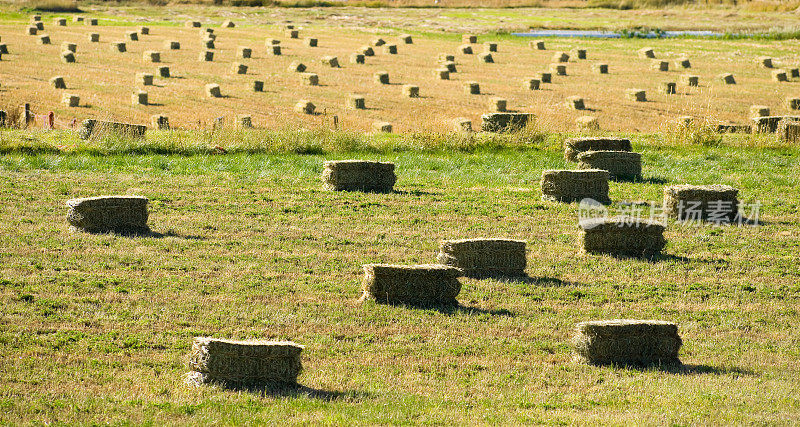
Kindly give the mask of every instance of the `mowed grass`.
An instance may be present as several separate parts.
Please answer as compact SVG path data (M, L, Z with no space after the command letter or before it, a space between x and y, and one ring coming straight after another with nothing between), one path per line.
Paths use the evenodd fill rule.
M703 121L747 123L750 105L768 105L774 114L790 114L784 98L800 96L800 80L771 82L770 70L758 66L758 56L772 56L779 67L796 68L800 65L795 53L800 47L798 40L618 40L547 39L545 52L530 49L525 38L485 34L498 28L470 27L472 20L453 11L408 11L418 20L400 19L397 11L381 12L371 21L362 9L336 9L340 15L326 9L314 17L300 11L296 20L283 9L276 18L265 13L271 9L240 10L191 8L176 16L165 16L165 9L153 9L137 22L129 9L97 9L85 16L101 16L101 26L92 27L70 22L67 27L53 26L50 14L43 17L52 45L37 45L37 37L24 35L26 19L3 19L0 32L11 53L3 56L2 103L7 110L28 101L37 115L55 112L57 127L68 128L74 120L95 117L149 125L151 115L166 114L173 126L191 129L208 128L218 116L230 123L240 114L251 115L255 126L271 129L333 128L335 116L338 129L366 131L377 121L390 121L396 132L437 131L451 130L453 118L466 117L478 128L481 114L491 111L491 97L506 98L510 110L534 113L544 127L554 131L576 130L575 119L586 114L598 117L601 128L614 131L657 131L681 116L692 116ZM580 47L588 50L588 60L570 59L566 76L556 76L538 92L525 89L524 80L548 69L555 52ZM201 45L200 29L180 26L187 19L198 19L218 34L213 62L198 62ZM350 64L349 56L377 37L398 45L398 55L385 54L380 46L364 65ZM458 70L447 82L433 78L440 54L455 54ZM675 96L657 93L659 82L678 82L681 74L699 75L700 87L679 86ZM151 26L151 35L142 35L139 42L127 42L127 53L112 53L110 43L123 40L126 31L135 30L141 25ZM286 70L292 61L300 61L321 78L319 87L303 86L299 74ZM653 46L658 59L670 61L670 72L651 70L651 60L637 58L636 49ZM457 54L462 30L481 32L474 55ZM508 10L463 12L501 22L503 14L539 16L547 12ZM61 42L77 42L77 64L60 63ZM480 63L477 56L486 41L499 41L493 64ZM367 110L348 110L345 105L348 95L356 93L365 96ZM292 111L298 99L313 101L319 114L311 116ZM625 99L626 88L646 89L648 102L638 103ZM130 95L141 88L149 93L149 106L132 106ZM568 96L583 96L587 111L568 110L565 100ZM301 28L300 39L289 39L280 28L286 20ZM282 56L267 55L265 39L281 39ZM210 99L203 93L205 84L219 83L224 98ZM420 86L420 98L404 98L400 87L406 83ZM81 96L80 107L70 108L61 103L63 92ZM136 81L136 73L155 73L155 86L140 86ZM463 87L466 81L479 81L482 95L465 95ZM142 57L147 50L161 51L162 64L146 63ZM330 68L320 63L321 56L337 55L342 68ZM610 75L593 75L591 65L600 61L609 64ZM445 34L429 26L440 18L455 24ZM67 90L53 89L47 81L58 74L65 78ZM252 59L236 59L236 50L240 45L254 49ZM737 85L724 85L716 76L729 71L735 75ZM391 85L374 83L375 72L389 71ZM680 71L673 60L683 56L689 57L693 68ZM246 76L232 73L233 62L241 62L249 66ZM395 36L409 31L414 35L414 44L404 45ZM156 67L169 65L173 78L158 78ZM240 26L232 29L218 28L223 18L231 18ZM181 50L164 49L167 40L181 41ZM319 47L305 47L304 37L318 37ZM254 80L265 81L265 92L252 92ZM644 13L602 12L633 19ZM88 42L88 33L101 33L101 43ZM699 10L698 19L718 14ZM742 13L741 20L748 23L752 15ZM665 12L665 23L676 12ZM584 17L594 12L572 11ZM791 17L780 20L788 25Z
M380 154L171 156L7 155L0 158L0 371L0 420L4 423L260 424L269 422L355 424L396 423L695 424L800 423L800 335L798 331L800 220L799 152L796 148L660 147L636 139L633 148L643 153L645 183L611 183L611 198L617 202L661 199L663 185L682 183L725 183L739 188L742 202L761 201L760 227L695 227L670 223L664 257L649 261L578 253L577 206L540 201L539 178L543 169L567 167L558 148L458 153L385 152ZM491 236L528 240L528 280L515 281L462 279L459 309L439 310L357 303L363 263L433 263L439 239ZM229 338L290 339L306 346L299 390L266 394L186 387L183 382L191 339L199 335ZM677 322L684 342L680 355L685 367L675 370L593 367L573 363L570 342L573 327L579 320L650 317ZM65 199L105 194L139 194L149 197L153 238L71 233L65 223ZM319 176L323 159L362 158L395 161L399 179L393 194L322 192Z

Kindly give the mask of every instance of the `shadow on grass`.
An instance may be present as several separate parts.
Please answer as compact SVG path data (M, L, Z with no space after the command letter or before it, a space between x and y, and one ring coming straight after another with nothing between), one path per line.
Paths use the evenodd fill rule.
M529 284L538 286L549 287L578 286L583 285L577 282L567 281L558 278L545 276L539 277L533 277L525 275L526 276L504 277L493 277L494 279L506 282L514 282L522 284Z
M178 233L173 230L168 230L165 234L148 229L121 229L119 230L91 231L84 231L90 234L109 234L121 237L132 238L152 238L159 239L171 237L188 240L206 240L205 237L194 235L183 235Z
M309 398L328 402L342 400L353 401L371 397L368 393L356 391L349 391L343 392L317 389L298 384L279 384L274 384L259 386L255 386L228 384L218 384L219 387L225 390L250 393L259 395L263 397L284 398Z
M666 364L662 365L648 365L644 366L632 365L621 365L615 366L616 368L627 369L642 371L659 371L672 374L681 375L725 375L748 376L757 376L757 374L753 371L736 367L718 367L700 364Z
M429 310L436 311L442 314L451 315L459 314L474 315L485 315L514 317L516 314L506 309L489 310L476 307L464 306L457 302L436 304L407 302L381 302L381 304L385 304L390 306L404 308L422 310Z

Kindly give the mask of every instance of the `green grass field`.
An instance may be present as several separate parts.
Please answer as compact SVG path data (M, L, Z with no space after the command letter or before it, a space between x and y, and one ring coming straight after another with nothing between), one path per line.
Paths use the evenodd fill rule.
M323 150L324 154L138 154L122 150L99 156L83 152L27 154L9 148L0 160L0 424L250 424L279 423L382 424L767 424L788 425L800 423L800 312L800 185L800 150L791 147L759 146L728 138L716 147L670 145L657 137L634 137L634 149L643 153L644 183L611 183L612 209L623 209L622 201L661 200L663 185L723 183L739 187L742 203L761 202L760 227L694 227L670 222L664 256L650 261L578 253L577 205L542 202L539 181L542 169L566 167L557 138L528 146L457 151L406 149ZM528 240L528 279L516 281L463 279L458 309L425 309L358 302L363 263L433 263L440 238L506 237ZM300 388L263 393L188 387L183 383L191 338L202 335L226 338L290 339L305 346ZM575 322L613 318L652 318L677 322L684 344L680 356L685 366L671 370L594 367L573 363L570 341ZM151 238L69 232L65 219L67 199L106 194L138 194L150 197ZM321 161L338 158L382 159L397 163L397 192L390 194L337 193L321 191ZM32 138L25 132L3 132L2 141Z

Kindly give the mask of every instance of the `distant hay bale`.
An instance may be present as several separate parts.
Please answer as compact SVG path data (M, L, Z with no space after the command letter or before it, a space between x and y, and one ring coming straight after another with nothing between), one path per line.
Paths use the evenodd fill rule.
M479 239L447 240L440 241L437 260L439 264L455 267L461 270L465 276L477 278L502 276L509 277L524 276L526 265L526 242L518 240L481 238Z
M596 64L592 64L591 69L593 73L598 74L608 74L608 64L604 63L594 63Z
M444 68L442 68L434 70L434 77L439 80L449 80L450 78L450 73L448 69Z
M295 29L295 26L291 24L288 24L284 26L284 29L288 30Z
M632 151L632 146L630 140L622 138L606 137L583 137L579 138L570 138L565 141L565 146L564 157L567 162L577 162L580 153L591 151Z
M782 132L780 136L782 139L790 143L800 143L800 123L787 123Z
M600 129L599 123L597 118L593 116L582 116L576 119L576 124L579 131L596 131Z
M256 80L254 82L253 80L252 88L254 92L263 92L264 90L264 81Z
M69 51L75 53L76 53L77 49L77 45L76 43L66 42L62 42L61 47L62 51Z
M493 57L491 53L485 52L484 53L480 53L478 56L479 61L485 63L494 63Z
M0 55L7 54L9 53L9 51L6 43L0 43Z
M89 36L89 41L95 43L99 42L100 40L100 34L98 33L90 33Z
M389 73L385 71L381 71L374 73L373 78L373 79L375 83L387 85L390 84Z
M244 115L240 114L236 116L236 122L238 127L244 129L249 129L253 127L251 115Z
M37 27L32 25L33 26L28 26L26 29L26 34L29 35L37 35L38 31L38 29Z
M325 65L327 65L333 68L339 68L340 66L338 61L338 57L334 56L323 56L321 59L321 63Z
M395 167L394 163L357 160L343 160L339 161L327 161L323 163L323 171L321 177L325 190L341 191L391 192L396 182Z
M567 74L567 70L566 65L559 64L555 63L549 65L549 70L556 75L562 76L566 76Z
M170 130L169 120L167 116L158 114L160 115L151 115L151 126L155 129L164 131L165 130Z
M485 41L484 46L486 52L497 52L498 50L498 43L496 42L486 42Z
M413 44L413 39L411 35L405 34L401 34L403 35L398 36L398 38L402 43L407 44Z
M523 86L525 89L532 90L539 90L540 88L541 82L539 79L533 78L526 78L523 82Z
M73 22L76 23L84 22L84 17L80 16L73 16Z
M783 123L800 122L800 117L796 116L766 116L764 117L755 117L751 119L755 122L757 132L762 133L776 133Z
M680 79L681 84L685 86L695 87L699 85L699 77L695 75L681 75L679 79Z
M35 22L35 26L39 32L44 30L44 26L43 22L37 22L36 24Z
M97 26L99 22L97 18L90 18L85 21L85 24L91 26Z
M189 357L189 366L191 370L187 376L187 383L191 385L218 384L227 387L256 386L267 386L277 384L297 384L297 378L302 371L301 354L303 347L291 341L238 341L217 339L206 337L195 337Z
M193 28L199 28L201 27L201 23L198 21L186 21L185 24L186 27Z
M385 54L398 54L397 45L393 44L387 44L383 46L384 55Z
M307 100L301 99L295 104L294 109L296 112L310 115L315 113L315 105L311 102Z
M215 98L219 98L223 95L221 95L221 90L219 84L214 84L213 83L205 85L205 92L208 97Z
M663 224L656 221L643 220L635 217L616 217L614 218L601 218L583 219L578 223L583 232L581 237L582 250L588 253L603 253L617 256L650 257L660 254L666 243L663 233L665 228Z
M688 185L676 185L664 187L663 211L669 216L681 220L703 220L717 222L733 222L738 214L739 202L737 198L738 190L728 185L713 184L700 186Z
M485 132L516 132L525 128L529 123L533 122L534 117L533 114L527 113L495 112L481 115L482 122L481 125L481 130Z
M537 50L546 50L545 46L545 42L542 40L535 40L529 42L529 46Z
M40 35L38 39L38 43L43 45L47 45L51 44L51 40L49 36L50 35L43 34L45 35Z
M800 78L800 68L789 68L788 71L789 77L794 78Z
M785 107L789 110L800 110L800 98L791 97L787 97L784 102Z
M462 37L462 43L467 44L473 44L477 43L477 36L472 34L463 34Z
M655 60L651 62L651 69L658 71L669 71L669 63L670 62L666 61Z
M133 106L142 105L148 105L148 93L144 91L138 90L132 94L131 101L132 99L132 104Z
M578 165L578 169L585 170L608 170L610 179L625 180L641 180L641 154L628 151L584 151L577 155Z
M691 63L689 59L687 58L679 58L675 60L675 67L678 68L688 69L691 68Z
M407 84L402 86L402 92L403 96L411 98L418 98L419 96L419 86Z
M747 125L733 124L719 124L714 127L714 131L717 133L741 133L743 134L752 133L752 126Z
M154 75L149 73L137 73L136 76L136 80L138 84L145 86L150 86L154 84Z
M579 202L587 197L601 203L611 203L608 195L609 187L609 172L604 170L543 170L541 181L542 200L568 203Z
M787 74L785 70L779 69L771 71L771 75L772 81L779 82L787 82L788 80Z
M350 55L350 63L355 64L365 64L365 55L358 53L354 53Z
M652 48L648 47L643 47L645 48L642 48L637 51L639 58L644 59L651 59L655 58L655 54Z
M381 38L376 38L371 41L371 45L377 47L379 47L384 45L387 43Z
M146 62L157 63L161 62L161 59L160 52L156 51L145 51L143 54L143 60Z
M54 25L57 26L65 26L67 25L67 21L66 18L55 18L54 21Z
M449 62L454 62L455 60L455 56L450 54L440 54L438 58L439 61L444 63Z
M463 54L473 54L473 50L471 45L462 45L460 46L459 47L459 52Z
M171 76L170 72L170 68L167 66L161 66L157 68L158 74L159 76L164 78L168 78Z
M124 42L112 42L110 46L112 51L122 53L126 52L126 43Z
M503 98L496 97L492 97L490 100L490 109L496 112L506 112L507 110L507 100Z
M586 363L596 365L642 366L665 365L681 365L678 355L682 343L677 326L673 323L654 320L639 320L617 319L615 320L582 322L576 325L573 341L577 360Z
M56 89L67 89L64 78L61 76L53 76L49 81L52 86Z
M234 22L230 20L226 20L222 23L221 27L224 28L233 28L236 26Z
M363 295L360 300L374 300L381 303L420 305L458 305L456 298L461 289L461 284L458 279L462 272L457 268L441 265L406 265L368 264L363 266L365 275L362 286Z
M584 110L585 108L584 100L582 97L578 96L571 96L566 98L566 104L568 108L576 110Z
M661 82L658 87L658 91L663 94L669 94L667 95L676 94L677 88L676 90L677 86L676 83L672 82Z
M761 117L770 116L770 108L766 106L758 105L753 105L751 106L750 107L750 116L753 117Z
M232 73L235 74L247 74L248 66L240 63L235 62L231 64L232 66Z
M461 133L470 133L473 131L472 126L472 121L469 119L461 117L452 120L453 131Z
M311 86L318 86L319 84L319 78L317 74L313 73L302 73L300 74L301 78L301 82L302 81L304 85Z
M476 95L480 94L480 86L478 82L470 81L464 83L464 93L468 95Z
M587 50L582 48L572 48L574 49L570 50L570 55L568 56L571 56L577 59L587 59Z
M316 38L310 37L306 37L304 40L304 44L309 47L317 47L318 45L318 39Z
M734 78L733 74L729 73L725 73L718 75L718 77L723 83L728 84L736 84L735 78Z
M138 33L135 31L127 31L125 34L125 36L126 40L131 41L137 41L139 40Z
M181 47L180 41L168 40L164 42L164 47L165 49L174 50L179 50Z
M447 61L449 62L445 62L441 65L447 69L449 73L456 73L457 71L456 63L452 61Z
M269 48L272 46L276 45L280 45L280 40L272 38L267 38L265 41L265 47Z
M548 72L541 72L536 75L536 76L541 82L542 83L551 83L552 81L552 73Z
M30 20L33 23L41 21L42 17L42 16L38 14L33 14L35 15L31 15Z
M236 56L243 59L251 58L252 56L252 49L248 47L240 46L238 46L236 52Z
M555 52L552 58L552 61L556 63L564 63L569 61L570 57L567 53L559 51Z
M307 67L305 65L298 61L294 61L288 66L288 71L301 73L305 71L306 71Z
M639 89L633 89L626 89L625 94L627 99L637 102L647 102L646 91Z
M364 55L366 57L374 56L375 54L373 49L369 46L362 46L360 50L360 53Z
M772 58L768 57L761 57L757 60L761 66L765 68L773 68L773 62Z
M393 128L391 123L380 121L376 121L378 122L374 122L372 127L375 132L384 133L391 133Z
M298 39L299 37L299 31L297 30L289 30L285 32L285 36L292 39Z
M144 35L148 35L150 34L150 30L149 27L143 26L142 25L139 29L139 34Z
M75 63L76 59L74 52L66 51L61 53L60 58L61 56L61 61L65 63Z
M199 53L198 60L201 62L212 62L214 57L214 52L209 50L205 50L207 51L202 51Z
M215 43L214 39L206 39L202 41L204 48L209 49L215 49Z
M150 232L147 224L148 214L147 208L148 198L140 196L101 196L86 198L72 199L65 202L68 208L67 221L71 229L92 232Z
M267 52L269 55L276 56L281 56L282 54L282 49L280 45L272 45L268 47L267 48Z
M365 97L362 95L352 94L347 97L346 107L350 109L361 110L366 109L365 102Z

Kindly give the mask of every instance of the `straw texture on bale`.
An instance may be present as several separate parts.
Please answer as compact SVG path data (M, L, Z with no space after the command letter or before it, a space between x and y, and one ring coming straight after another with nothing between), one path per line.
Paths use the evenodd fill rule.
M151 126L158 130L169 130L170 128L168 117L163 115L152 115L151 118Z
M77 49L77 44L69 42L63 42L61 45L62 51L69 51L75 53L76 53Z
M460 269L453 267L436 264L428 265L406 265L368 264L363 266L365 275L363 280L361 300L374 300L382 303L420 305L458 305L456 298L461 289L461 284L458 279L462 274Z
M592 64L591 68L594 74L608 74L608 64L602 63L595 63L597 64Z
M205 87L205 92L208 97L219 98L222 96L220 86L217 84L207 84Z
M653 49L648 47L643 47L645 48L642 48L637 51L639 58L646 59L651 58L649 59L655 58L655 55Z
M142 35L148 35L150 34L150 30L149 27L147 27L143 26L139 28L139 33Z
M403 85L402 90L402 94L406 97L415 98L419 97L419 86L413 85Z
M323 164L322 180L324 184L324 188L328 190L339 191L391 192L396 181L395 168L394 163L384 162L353 160L344 160L340 161L328 161Z
M651 63L651 67L653 70L660 71L668 71L669 69L669 62L665 61L662 61L656 60Z
M170 76L170 68L167 66L162 66L157 68L160 77L169 78Z
M26 28L26 34L29 35L36 35L38 32L38 28L35 26L30 26Z
M584 110L585 106L583 98L579 96L571 96L566 99L566 103L567 107L576 110Z
M274 45L280 45L280 40L271 38L269 38L265 40L265 46L268 48Z
M641 257L651 257L660 253L667 242L663 235L664 225L655 221L650 221L632 217L616 217L614 218L598 218L581 220L579 225L582 230L581 242L583 251L590 253L604 253L614 255Z
M440 242L437 258L438 263L461 269L465 276L470 277L517 276L525 276L526 258L526 241L502 239L465 239L463 240L444 240Z
M375 72L373 76L375 83L387 85L390 83L389 74L388 72L384 71Z
M68 106L69 107L78 107L80 99L79 96L72 94L63 94L62 97L62 103Z
M212 38L208 38L204 40L203 41L203 46L207 49L215 49L215 40Z
M578 169L594 169L605 170L609 172L610 178L621 180L637 180L641 179L641 154L629 151L584 151L577 155L578 165Z
M465 94L470 95L476 95L480 94L480 86L478 82L471 81L473 82L465 82L464 85L464 90Z
M303 84L310 86L317 86L319 83L319 78L317 74L313 73L301 73L301 77Z
M397 45L391 44L387 44L383 46L383 50L385 54L397 54Z
M360 52L362 54L365 56L374 56L374 50L369 46L362 46Z
M188 362L190 370L188 380L190 384L219 384L225 386L262 386L278 383L295 384L302 369L301 354L303 347L293 342L285 341L242 341L224 340L205 337L195 337Z
M659 84L658 89L659 87L659 92L663 94L676 94L676 83L672 82L663 82Z
M564 156L566 161L573 162L577 162L580 153L588 151L632 151L631 140L621 138L605 137L584 137L582 138L570 138L565 141L565 149Z
M59 89L66 89L65 79L61 76L55 76L50 79L50 83L54 88Z
M98 19L94 18L90 18L85 21L85 24L91 26L97 26L99 22Z
M297 30L289 30L285 32L285 35L289 38L294 39L298 39L299 37L299 31Z
M770 114L770 108L766 106L758 105L754 105L750 107L750 113L751 117L762 117L769 116Z
M214 52L213 51L205 50L207 51L202 51L200 52L198 57L199 61L204 62L209 62L213 61L214 56Z
M225 20L222 24L221 27L224 28L233 28L235 27L235 23L233 21L229 20Z
M459 52L461 52L463 54L473 54L473 50L471 45L463 45L459 46Z
M280 45L273 45L266 48L269 55L276 56L281 56L282 54L282 50Z
M50 35L41 35L38 40L39 44L46 45L47 45L51 44L51 40L49 36Z
M294 108L296 112L307 114L314 114L316 106L311 102L307 100L301 100L296 103Z
M628 99L637 102L647 102L646 91L639 89L626 89L625 94Z
M507 100L503 98L495 97L494 97L490 99L490 106L494 111L501 112L505 112L507 109Z
M773 70L771 73L772 80L778 82L787 82L788 80L787 74L785 70L777 69L779 70Z
M376 38L372 40L371 43L373 46L378 47L385 45L387 43L381 38Z
M695 75L681 75L679 79L682 85L695 87L699 85L699 77Z
M738 190L732 186L718 184L698 186L685 184L664 187L663 211L669 216L681 220L705 220L715 222L729 222L734 220L738 214L739 202L737 198Z
M253 80L252 88L254 92L263 92L264 90L264 81L256 80L254 82Z
M361 95L352 94L348 96L346 106L350 109L366 109L365 101L365 97Z
M609 177L609 173L604 170L546 170L542 172L541 189L543 194L542 198L545 200L570 203L569 202L580 201L585 198L589 198L597 201L601 203L611 203L608 194L609 187L608 183Z
M147 208L148 198L139 196L102 196L88 198L72 199L65 202L68 208L67 219L70 226L74 229L92 232L149 232L147 224L148 214Z
M733 74L727 73L723 73L725 74L720 74L718 77L723 83L728 84L736 84L735 78L734 78Z
M728 124L719 124L714 128L715 132L720 133L752 133L752 127L748 125Z
M469 44L473 44L477 43L477 37L476 35L468 34L463 34L462 37L462 43Z
M787 123L796 122L800 121L800 116L765 116L763 117L753 117L752 119L756 125L756 131L763 133L773 133L777 132L782 122Z
M232 73L237 74L247 74L248 66L244 64L238 63L232 63Z
M800 143L800 123L788 123L783 129L781 133L780 137L784 140L791 143Z
M576 325L573 341L577 360L586 363L597 365L619 365L642 366L665 365L680 365L679 352L682 343L677 327L674 323L654 320L642 320L616 319L614 320L582 322Z
M440 62L451 62L455 61L455 56L450 54L440 54L438 58Z
M305 45L309 47L317 47L318 45L318 40L317 38L307 37L304 41Z
M398 39L405 44L413 44L413 38L411 35L405 34L401 34L403 35L398 36Z
M582 116L576 119L576 124L579 130L584 131L595 131L600 129L599 123L597 118L593 116Z
M546 50L545 46L545 42L541 40L535 40L529 42L529 46L537 50Z
M67 63L75 63L76 60L74 52L66 51L61 53L61 58L62 62Z
M132 105L136 106L137 105L148 105L148 93L140 90L133 93L131 98L132 100Z
M550 71L556 75L562 76L566 76L567 74L567 70L566 65L564 65L553 63L555 64L550 64L549 69Z
M467 118L460 117L452 120L453 130L456 132L468 133L472 132L472 121Z
M689 59L687 58L678 58L675 62L676 69L677 68L681 68L686 69L691 68L691 63Z
M498 50L498 43L494 42L488 42L484 43L485 52L497 52Z
M144 139L147 126L125 123L92 119L88 119L83 121L77 133L81 139L87 139L94 136L101 136L111 134L134 139Z
M380 121L376 122L374 122L372 127L375 132L390 133L392 132L393 127L391 123Z
M567 53L559 51L560 52L555 52L552 58L552 61L558 63L563 63L568 62L570 57Z
M360 53L354 53L350 55L350 63L355 64L364 64L365 62L365 55Z
M487 132L516 132L526 127L533 119L533 114L527 113L495 112L496 113L483 114L481 117L482 121L481 126L481 130Z
M533 78L528 78L523 81L523 86L525 89L532 90L539 90L540 88L541 82L539 79Z
M126 38L130 41L137 41L139 40L138 33L134 31L130 31L126 32Z
M785 107L789 110L800 110L800 98L789 97L785 99L784 103Z
M244 59L251 58L252 54L252 49L248 47L239 46L241 47L237 47L237 57Z
M456 73L457 71L456 63L452 61L448 61L441 64L451 73Z
M339 68L340 66L338 61L338 57L334 56L323 56L321 59L322 64L327 65L333 68Z
M444 68L442 68L434 70L434 77L439 80L449 80L450 78L450 73L448 69Z
M156 51L146 51L143 53L143 57L144 61L149 62L157 63L161 62L161 57L160 52Z
M493 57L491 53L486 52L484 53L480 53L478 56L479 61L485 63L494 63L494 61Z
M537 78L543 83L551 83L552 79L552 73L548 72L542 72L537 74Z
M575 48L570 51L570 56L571 56L577 59L587 59L587 50L585 49L579 48Z
M288 71L293 72L303 72L307 69L305 65L298 61L294 61L288 66Z
M757 60L761 66L765 68L773 68L773 62L772 58L768 57L761 57Z

